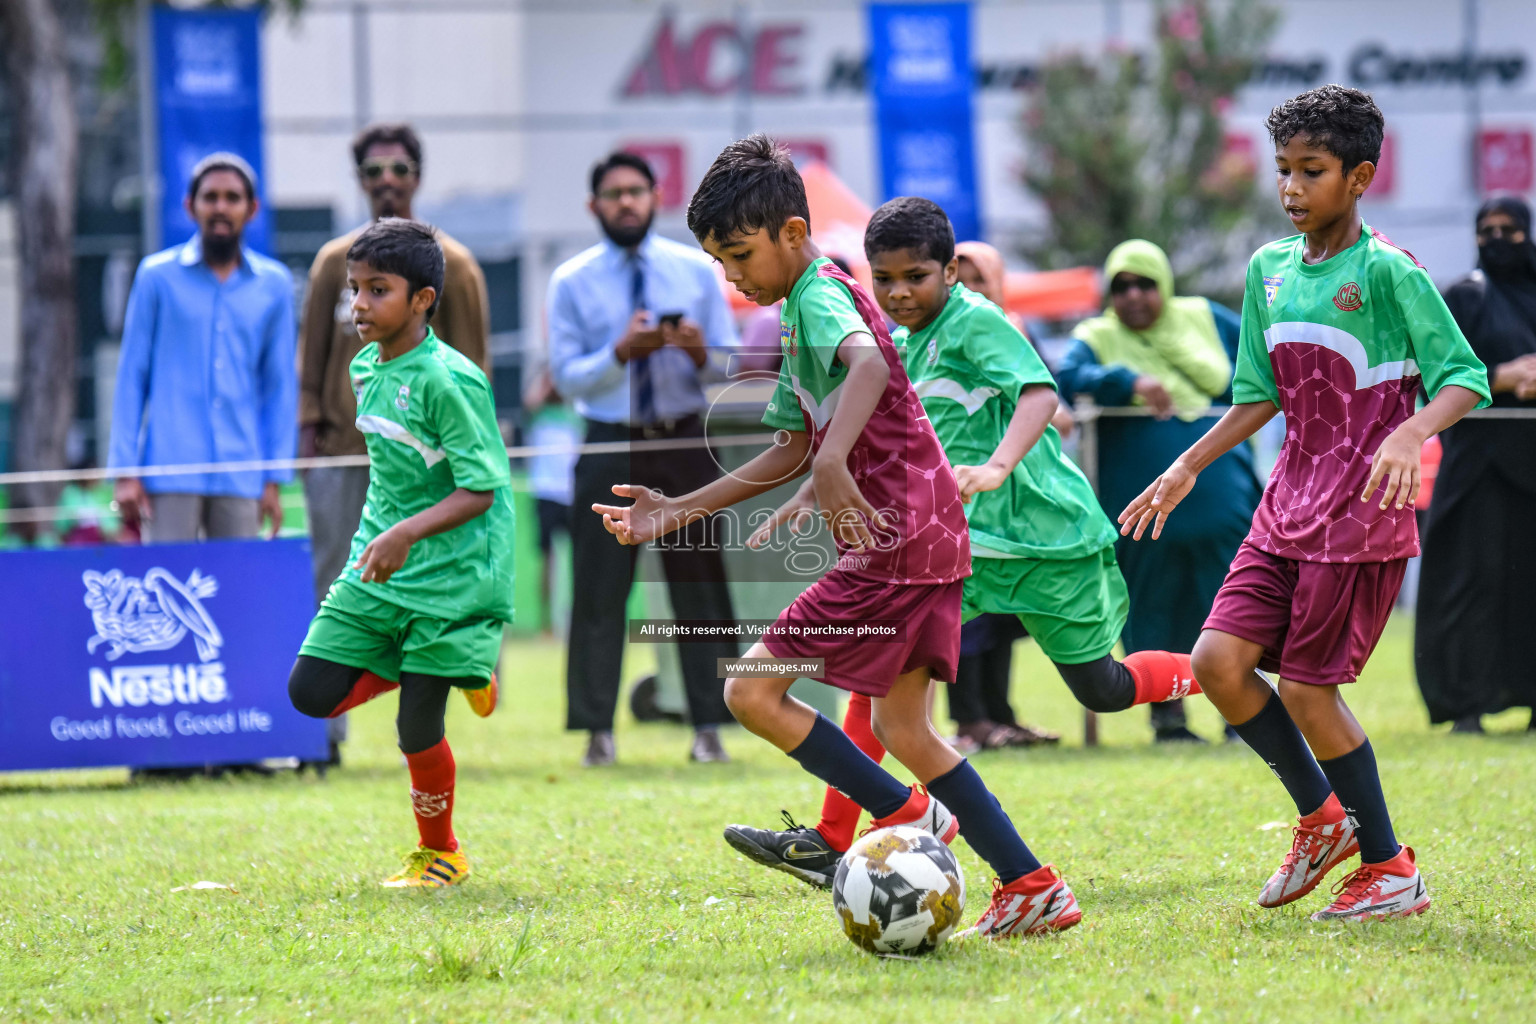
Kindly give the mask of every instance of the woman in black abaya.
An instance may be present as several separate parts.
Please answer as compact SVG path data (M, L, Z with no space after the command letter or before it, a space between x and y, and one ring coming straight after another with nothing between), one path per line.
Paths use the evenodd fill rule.
M1456 732L1482 732L1480 717L1514 707L1536 707L1536 659L1530 654L1530 637L1536 630L1536 448L1536 419L1472 419L1462 421L1442 434L1443 456L1426 524L1415 636L1416 675L1433 723L1452 721ZM1476 217L1480 269L1448 290L1445 297L1452 314L1488 370L1495 409L1536 409L1536 246L1531 239L1531 208L1517 197L1497 197L1485 203Z

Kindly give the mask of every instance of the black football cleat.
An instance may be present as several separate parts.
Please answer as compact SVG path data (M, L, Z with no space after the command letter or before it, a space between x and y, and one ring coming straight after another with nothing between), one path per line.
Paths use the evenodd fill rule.
M760 864L783 871L817 888L830 888L843 853L833 849L818 831L797 824L788 812L784 810L783 819L788 828L782 831L760 829L744 825L729 825L724 832L725 841L741 854Z

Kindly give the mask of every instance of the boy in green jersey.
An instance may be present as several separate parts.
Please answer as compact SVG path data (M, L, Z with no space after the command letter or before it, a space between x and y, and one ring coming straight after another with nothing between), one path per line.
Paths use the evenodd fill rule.
M995 304L959 284L953 229L943 210L927 199L902 196L883 205L870 218L864 241L878 303L899 326L892 336L913 386L955 473L968 523L972 571L963 586L962 617L967 620L985 612L1016 615L1085 708L1105 713L1197 693L1187 655L1143 650L1118 663L1111 654L1125 623L1129 598L1114 556L1116 533L1078 467L1061 453L1060 438L1050 421L1058 405L1054 379L1030 343ZM746 856L817 885L830 886L838 861L853 840L860 808L834 788L827 789L818 826L774 831L733 824L725 840ZM870 699L856 691L850 698L842 727L864 752L878 761L885 751L870 727ZM761 544L779 524L811 513L815 493L806 485L748 543Z
M1359 851L1362 865L1334 888L1337 898L1313 919L1361 920L1418 914L1431 902L1411 850L1395 838L1371 744L1343 700L1341 685L1353 682L1383 633L1409 558L1419 552L1414 505L1420 487L1420 451L1425 440L1489 400L1488 377L1422 266L1363 223L1357 203L1372 181L1382 145L1385 120L1371 97L1357 90L1327 84L1276 106L1268 118L1281 205L1301 234L1263 246L1249 263L1232 408L1119 515L1123 533L1158 536L1167 517L1190 491L1198 473L1282 410L1287 438L1246 538L1215 601L1193 653L1193 667L1208 697L1283 783L1301 815L1290 851L1257 898L1260 906L1277 907L1305 896L1335 867ZM1273 690L1257 669L1279 672L1278 688ZM1421 387L1429 402L1414 412Z
M512 620L513 518L508 465L494 413L488 381L479 367L438 339L428 325L442 289L445 258L430 226L386 217L360 234L347 253L353 322L365 345L349 366L358 407L357 425L367 438L371 482L347 569L336 579L308 631L288 683L294 707L313 717L331 717L399 687L398 740L410 770L412 802L421 841L403 870L382 883L389 887L439 887L460 883L470 871L451 827L456 767L444 734L445 701L454 687L465 691L477 713L486 715L494 705L494 675L504 624Z

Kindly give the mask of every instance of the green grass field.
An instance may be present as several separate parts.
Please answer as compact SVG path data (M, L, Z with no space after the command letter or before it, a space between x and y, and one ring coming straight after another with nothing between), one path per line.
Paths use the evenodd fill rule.
M561 733L562 650L551 642L517 641L505 654L502 710L480 722L456 699L448 726L460 767L456 822L475 874L464 886L442 894L383 891L376 884L415 840L405 773L393 745L391 697L356 713L346 767L322 782L308 775L126 787L118 773L0 779L0 1020L490 1021L497 1020L1048 1021L1530 1021L1536 1013L1536 742L1519 711L1488 720L1496 734L1470 738L1429 731L1409 673L1408 622L1395 622L1351 702L1373 736L1401 837L1416 846L1435 904L1423 918L1368 926L1314 925L1305 915L1325 904L1321 891L1286 909L1264 912L1251 899L1287 848L1290 809L1279 785L1245 748L1153 749L1143 709L1103 719L1103 747L1081 749L1081 713L1031 645L1016 659L1015 700L1028 719L1066 732L1062 749L982 754L976 763L1039 854L1061 867L1085 910L1084 924L1063 936L998 944L952 943L922 962L873 959L842 938L827 895L738 858L719 839L727 822L775 823L781 806L814 820L820 789L785 756L736 729L727 734L732 766L687 765L684 728L621 724L617 768L580 770L581 738ZM981 911L989 883L985 867L957 841L970 890L967 919ZM1218 736L1215 712L1194 699L1194 728ZM236 890L172 891L205 879Z

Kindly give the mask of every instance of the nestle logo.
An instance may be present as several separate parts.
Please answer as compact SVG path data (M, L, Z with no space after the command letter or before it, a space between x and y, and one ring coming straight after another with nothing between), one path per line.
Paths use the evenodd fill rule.
M1359 286L1353 281L1340 288L1333 300L1334 304L1342 311L1351 312L1361 309L1362 305Z

